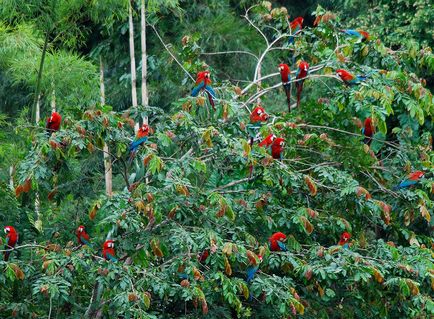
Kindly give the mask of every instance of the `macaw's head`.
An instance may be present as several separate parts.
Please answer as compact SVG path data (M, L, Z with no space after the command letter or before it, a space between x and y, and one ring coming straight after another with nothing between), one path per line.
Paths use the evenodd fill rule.
M298 25L302 26L304 21L304 18L302 17L298 17L294 19L291 24L291 27Z
M81 233L85 231L85 227L82 225L80 225L77 229L77 233Z
M202 71L197 73L197 80L208 79L210 79L210 71L206 70L207 71Z
M149 133L149 126L147 124L143 124L139 129L140 133L142 134L139 135L147 136Z
M258 255L259 262L262 262L263 261L263 257L260 255Z
M62 118L60 114L56 112L52 112L52 113L49 119L48 118L48 123L51 124L60 124Z
M363 37L365 41L368 41L370 38L370 36L368 32L361 30L357 30Z
M268 120L269 116L265 111L266 110L262 107L261 106L257 106L252 112L250 115L250 119L251 123L264 122L265 122Z
M270 237L274 240L280 241L283 242L286 240L287 236L281 232L277 232L275 233Z
M347 71L343 69L339 69L336 71L336 75L343 79L343 78L348 76L349 75L351 74Z
M309 69L309 64L305 61L301 61L299 65L299 70L307 72Z
M106 249L113 249L115 245L113 240L108 240L104 242L103 248Z
M283 148L285 144L285 140L282 138L277 138L273 141L272 148L275 149L283 149Z
M289 74L290 70L290 68L287 64L281 63L283 64L279 64L279 72L282 74L287 74L285 75Z
M422 178L425 174L425 172L421 171L416 171L410 174L410 176L411 179L418 179Z
M277 135L271 134L267 136L265 140L268 141L266 142L272 144L277 137L275 136Z
M341 235L340 240L344 242L346 242L351 238L351 234L347 232L343 232Z

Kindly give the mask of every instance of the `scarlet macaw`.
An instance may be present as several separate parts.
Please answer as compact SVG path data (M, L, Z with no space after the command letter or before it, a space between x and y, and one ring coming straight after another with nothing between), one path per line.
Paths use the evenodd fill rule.
M207 249L205 250L201 253L200 253L198 257L198 261L201 263L205 263L205 262L209 256L209 250Z
M309 69L309 64L305 61L301 61L299 65L299 67L296 74L296 79L298 80L300 80L295 82L296 87L297 91L297 107L299 107L301 95L303 89L304 81L305 77L308 75Z
M281 160L282 159L282 155L285 142L286 141L282 138L276 138L271 146L271 153L273 158Z
M341 246L346 249L349 249L349 244L348 242L351 237L351 234L347 232L343 232L340 237L340 241L337 243Z
M296 17L290 24L291 34L292 34L289 38L289 44L293 44L295 40L294 36L299 33L302 29L304 18L302 17Z
M4 261L8 261L11 251L15 246L18 240L18 234L14 227L10 226L5 226L4 229L4 231L6 235L6 239L5 250L9 250L8 251L4 251Z
M139 129L137 132L135 139L130 143L129 147L130 157L129 162L131 163L135 156L139 147L148 140L149 131L149 127L147 124L143 124Z
M408 177L404 180L400 182L400 184L394 187L394 190L398 190L399 189L404 188L417 184L425 174L423 171L415 171L408 175Z
M84 245L91 246L89 241L90 239L90 238L86 231L84 226L82 225L80 225L76 230L76 234L78 242L80 245Z
M280 232L275 232L269 239L269 246L271 251L281 251L286 252L287 250L286 246L285 246L284 242L286 239L287 238L286 235Z
M283 86L286 94L288 106L288 110L290 113L291 107L290 109L291 101L290 99L291 95L291 86L290 69L288 65L286 64L279 64L279 69Z
M117 262L118 261L115 257L114 242L113 240L106 240L103 245L103 249L102 253L104 258L113 262Z
M53 132L58 131L60 128L62 118L60 114L56 112L52 112L51 116L47 119L46 126L46 130L48 135L51 136Z
M212 87L209 85L211 84L210 73L209 71L201 71L203 72L198 72L197 75L195 86L192 91L191 96L195 97L198 96L198 95L201 90L205 91L208 97L209 101L215 111L215 104L213 99L216 98L216 94Z
M251 112L250 117L250 123L246 126L250 139L250 145L254 145L253 144L258 137L257 136L259 130L263 124L264 123L268 120L269 116L265 111L264 107L258 106Z
M265 139L261 141L258 145L261 147L265 146L266 147L270 147L273 143L273 142L276 138L277 137L273 134L269 134L271 135L268 135Z
M368 41L370 37L368 32L358 29L359 30L349 29L341 29L340 31L351 37L360 39L360 41Z
M375 128L372 122L372 118L370 117L369 117L365 119L364 124L364 128L362 128L362 134L366 135L365 136L364 140L364 144L370 145L372 141L372 137L375 131Z
M259 261L256 265L251 264L247 269L247 275L246 282L249 283L254 277L259 268L259 266L262 261L262 256L260 255L258 255Z
M338 69L336 72L337 75L342 79L345 84L349 86L354 85L360 84L360 82L366 80L366 76L362 76L360 75L356 76L347 71L343 69Z

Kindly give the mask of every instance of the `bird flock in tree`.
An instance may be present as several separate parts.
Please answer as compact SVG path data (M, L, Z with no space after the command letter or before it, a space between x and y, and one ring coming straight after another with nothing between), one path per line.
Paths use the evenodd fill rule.
M259 147L268 148L273 159L282 160L285 143L284 138L271 134L262 139L259 132L262 126L266 124L270 117L263 106L258 105L250 112L249 122L246 126L248 137L248 143L251 148L256 142ZM291 110L291 83L295 82L296 96L296 107L299 108L305 80L309 73L309 63L305 61L298 61L295 81L291 81L291 70L289 65L284 63L279 64L278 67L289 113ZM209 70L198 72L194 88L191 93L191 97L198 97L202 92L206 95L211 106L214 110L217 94L212 87L211 74ZM129 163L132 163L141 146L148 141L148 136L150 132L150 127L144 123L138 130L135 137L128 147L129 157ZM6 241L3 256L4 261L8 261L18 241L19 235L16 229L12 226L5 226ZM246 281L250 282L258 272L264 251L260 251L258 255L248 251L249 264L246 270ZM287 236L281 232L276 232L268 238L268 248L274 252L287 252L286 244ZM360 84L368 78L363 75L355 75L344 69L337 69L336 74L346 86L352 86ZM369 146L372 142L375 131L374 120L370 117L366 117L360 131L364 137L363 143ZM398 190L416 185L424 176L424 171L415 171L397 185L393 190ZM53 112L46 122L46 132L49 137L61 127L62 116L58 112ZM114 240L108 239L103 243L101 255L108 261L117 262ZM95 249L94 245L84 226L80 225L76 230L77 243L81 246L86 245L91 249ZM294 45L295 37L300 34L303 26L303 17L297 17L290 25L289 45ZM348 36L364 41L369 41L370 37L368 33L362 30L343 29L339 31ZM343 232L337 244L348 250L350 245L351 233ZM198 255L198 261L203 264L211 254L208 248ZM178 268L179 278L183 280L189 277ZM250 177L252 177L253 165L250 165Z

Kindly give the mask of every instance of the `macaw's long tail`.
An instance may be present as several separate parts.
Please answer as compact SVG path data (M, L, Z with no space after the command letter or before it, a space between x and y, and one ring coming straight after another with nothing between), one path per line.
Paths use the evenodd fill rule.
M408 187L416 184L418 182L416 181L409 180L405 180L403 181L392 189L394 190L398 190L403 188L407 188Z
M3 257L4 261L8 261L10 253L10 251L5 251L4 254L4 259Z
M299 81L301 82L297 82L296 86L297 88L297 108L299 107L300 103L301 95L303 88L303 81Z
M283 84L283 85L287 99L288 108L288 112L292 111L291 110L291 84L289 83L285 83L287 84Z
M208 98L209 101L214 111L216 110L215 105L215 101L214 103L213 96L207 91L206 91Z
M370 146L370 145L372 142L372 138L370 137L365 137L363 141L363 143L369 146Z
M214 90L210 85L206 85L205 89L208 96L209 101L214 110L215 110L215 105L214 100L216 97L217 96L215 91Z

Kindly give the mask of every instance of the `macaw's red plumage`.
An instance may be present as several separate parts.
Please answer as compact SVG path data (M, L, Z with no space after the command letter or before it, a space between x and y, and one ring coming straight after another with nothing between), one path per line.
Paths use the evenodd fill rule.
M14 227L12 226L5 226L4 229L4 231L6 235L6 239L5 250L8 250L4 252L4 261L8 261L11 250L10 250L7 249L13 249L15 246L18 240L18 234Z
M287 249L284 243L286 240L286 235L281 232L275 232L269 239L269 246L271 251L287 251Z
M372 141L372 137L375 131L375 126L374 128L373 122L371 117L367 117L364 122L364 126L361 133L365 135L364 142L365 144L370 145Z
M250 115L250 122L252 123L256 123L265 122L268 120L269 116L266 112L264 108L260 106L257 106L252 112Z
M260 147L266 146L264 147L270 147L273 143L273 142L276 138L277 137L273 134L268 135L264 140L262 140L259 144Z
M424 175L425 173L422 171L416 171L411 173L410 173L408 177L409 180L417 181L421 179Z
M368 41L370 38L369 33L365 31L358 29L357 30L351 29L344 29L340 31L351 37L360 39L360 41Z
M302 89L303 91L304 80L308 74L309 70L309 64L305 61L301 61L298 68L296 76L297 81L295 83L297 91L297 107L299 107L301 97Z
M407 178L402 181L396 186L392 189L396 190L409 187L417 184L424 175L425 173L422 171L417 171L410 173L407 177Z
M282 84L284 88L287 99L288 109L289 112L291 103L290 99L291 95L290 69L288 65L286 64L279 64L279 70L281 77Z
M60 128L62 118L60 114L56 112L52 112L51 116L47 119L46 126L47 133L50 135L54 132L59 130Z
M216 98L216 94L214 90L211 86L210 72L208 70L206 71L202 71L197 73L197 77L196 79L195 86L192 91L191 95L194 97L198 96L199 92L203 90L204 91L205 91L208 97L210 103L214 110L215 108L215 104L213 99Z
M348 241L350 240L351 236L351 234L347 232L343 232L340 237L340 241L337 243L341 246L348 246Z
M150 129L148 125L147 124L143 124L139 129L136 134L136 136L134 140L130 143L129 148L130 155L129 162L131 163L134 158L136 153L140 146L148 140L149 131Z
M104 258L111 261L115 262L118 260L115 258L114 241L112 240L106 240L103 245L103 251L102 253Z
M76 234L78 242L81 245L89 245L89 242L90 238L88 234L87 234L84 226L82 225L80 225L76 230Z
M273 158L276 159L282 159L282 155L285 142L286 141L282 138L276 138L273 142L271 146L271 153Z
M293 44L295 40L294 39L294 35L298 34L302 29L304 18L302 17L296 17L290 24L291 34L292 34L289 38L289 44Z
M342 80L346 85L353 85L360 84L360 82L366 80L366 76L357 76L344 69L338 69L336 72L336 73Z
M201 263L205 263L205 262L209 256L209 250L207 249L205 250L201 253L200 254L198 257L198 261Z

